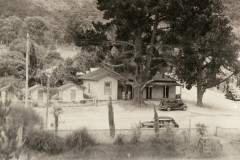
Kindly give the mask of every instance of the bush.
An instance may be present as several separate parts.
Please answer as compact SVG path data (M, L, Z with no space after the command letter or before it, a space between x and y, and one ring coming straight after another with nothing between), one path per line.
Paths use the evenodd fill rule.
M119 145L123 145L125 143L124 139L124 135L122 134L118 134L115 139L114 142L114 144Z
M175 138L175 134L173 130L173 127L172 129L169 125L169 127L167 127L165 132L164 133L164 137L166 138L164 138L167 149L171 151L175 152L177 147L176 144L177 146Z
M164 138L160 138L164 136L162 136L158 133L157 133L154 135L155 136L150 139L151 143L151 145L154 147L152 148L159 149L159 146L162 146L164 144L163 139Z
M134 144L138 144L140 141L141 134L141 130L140 127L136 126L134 127L132 127L132 133L131 142Z
M34 150L48 153L49 154L56 154L61 152L62 150L63 152L64 144L64 140L53 133L47 132L48 131L43 131L37 130L39 131L33 131L29 133L26 139L25 144L28 148Z
M203 125L205 124L199 123L197 125L196 123L197 131L198 132L200 136L204 136L206 134L207 130L207 126Z
M85 150L87 148L95 145L96 143L95 139L91 136L86 128L84 128L79 130L78 130L71 134L66 137L66 142L67 146L71 149L75 149L77 151Z
M13 121L13 124L17 125L15 126L19 126L23 125L24 130L24 134L25 134L29 131L34 129L35 128L42 128L43 126L43 118L37 114L37 113L34 109L30 108L31 107L26 108L22 106L14 106L10 108L12 109L11 110L9 116L12 117Z

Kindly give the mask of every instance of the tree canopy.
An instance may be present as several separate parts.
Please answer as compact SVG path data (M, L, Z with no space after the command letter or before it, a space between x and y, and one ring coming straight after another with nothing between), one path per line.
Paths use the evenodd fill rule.
M232 28L229 24L229 20L223 13L223 5L221 0L208 0L204 3L200 0L184 0L180 3L176 3L175 8L179 11L177 15L173 16L170 25L169 38L168 36L167 43L172 43L181 48L181 52L175 62L176 73L179 79L186 83L188 89L189 89L196 84L198 97L197 105L202 106L202 98L206 89L213 87L226 80L231 76L226 74L228 70L233 74L239 72L239 62L237 61L239 48L238 40L232 32Z

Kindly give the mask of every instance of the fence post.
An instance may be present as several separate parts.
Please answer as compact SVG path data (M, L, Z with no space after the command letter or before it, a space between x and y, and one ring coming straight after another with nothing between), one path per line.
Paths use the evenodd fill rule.
M218 136L218 129L222 128L218 126L216 126L216 131L215 135Z
M189 144L191 144L191 119L189 119Z

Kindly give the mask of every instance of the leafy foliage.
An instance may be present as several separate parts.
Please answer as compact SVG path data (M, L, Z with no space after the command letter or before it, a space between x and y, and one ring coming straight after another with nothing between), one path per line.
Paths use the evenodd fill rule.
M15 16L12 16L7 18L3 19L5 18L0 18L1 25L0 26L0 39L2 42L3 43L7 44L11 43L14 39L16 39L22 27L22 23L23 23L21 19L19 17Z
M52 133L45 131L37 130L29 133L26 139L26 141L25 143L27 147L33 150L35 150L48 153L51 154L56 154L62 152L64 147L64 140L53 133Z
M22 82L22 80L17 78L13 76L9 76L5 77L1 77L0 80L0 88L1 88L10 84L11 84L17 87L18 88L24 88L25 84L23 80Z
M56 51L49 51L47 55L44 59L43 61L44 65L43 63L44 68L49 68L60 65L64 61L63 58L62 58L60 53Z
M29 107L30 108L25 108L22 106L13 106L10 111L9 116L12 117L13 121L13 123L17 126L23 125L23 127L24 135L25 135L30 131L36 128L41 129L43 126L43 119L34 109Z
M197 125L196 123L197 131L198 132L200 136L204 136L206 134L207 130L207 126L203 125L205 124L199 123Z
M229 25L229 19L223 16L223 5L221 0L213 1L209 0L205 3L199 3L199 0L191 1L186 0L181 3L175 3L175 8L179 11L178 15L173 16L173 18L170 24L171 29L170 29L167 42L176 43L178 44L182 51L176 58L175 63L176 73L181 81L185 81L189 90L193 85L197 84L198 96L197 105L202 107L202 98L205 91L208 88L214 87L228 78L226 74L226 70L233 73L239 72L239 62L237 61L239 46L236 37L232 32L232 29ZM182 4L188 4L183 6Z
M122 134L118 134L115 139L114 142L114 144L119 145L124 145L125 143L125 136Z
M71 134L67 136L66 141L67 146L71 149L73 149L77 151L82 151L88 148L89 147L94 146L96 143L95 139L92 136L88 131L86 128L82 128L84 129L77 130L75 131Z
M12 76L20 79L24 78L25 72L25 60L22 54L16 51L10 51L0 56L1 57L0 62L0 76L3 77Z
M137 144L140 143L141 133L141 128L140 127L136 125L135 127L132 127L132 132L131 141L133 144Z

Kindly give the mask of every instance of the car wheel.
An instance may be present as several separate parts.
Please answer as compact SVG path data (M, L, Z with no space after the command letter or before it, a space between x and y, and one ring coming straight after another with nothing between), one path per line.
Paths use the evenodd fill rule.
M168 106L166 110L168 111L171 111L171 108L169 107Z
M185 105L183 108L183 111L186 111L187 109L187 107Z

